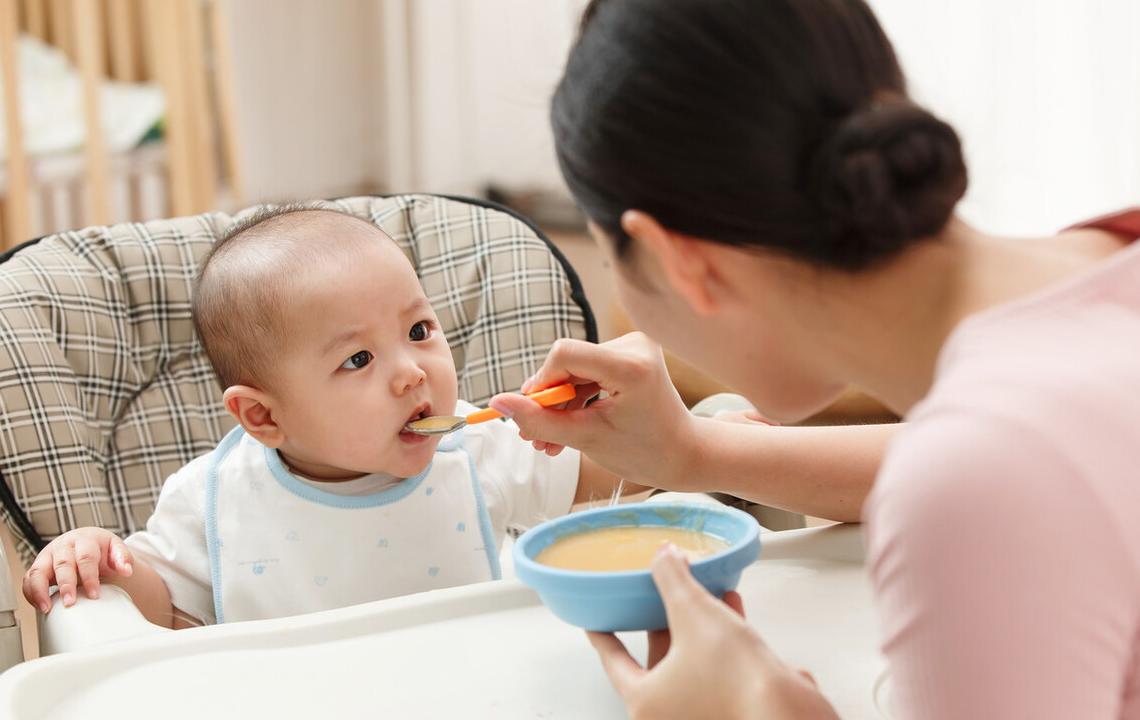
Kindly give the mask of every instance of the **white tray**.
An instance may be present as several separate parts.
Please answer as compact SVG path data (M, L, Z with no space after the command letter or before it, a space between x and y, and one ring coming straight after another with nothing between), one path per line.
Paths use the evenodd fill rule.
M25 663L0 676L0 717L14 720L161 717L165 719L227 717L320 718L335 717L621 718L625 714L583 633L551 616L529 589L511 580L409 596L300 617L200 628L133 639ZM861 534L855 525L764 534L760 560L746 571L740 588L751 620L787 662L809 667L843 718L875 718L873 687L884 665L876 650L876 625L862 568ZM643 634L629 634L625 639L644 656Z

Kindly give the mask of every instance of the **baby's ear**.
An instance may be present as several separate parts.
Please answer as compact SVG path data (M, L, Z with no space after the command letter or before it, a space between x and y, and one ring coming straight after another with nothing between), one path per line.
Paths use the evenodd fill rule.
M285 439L284 433L273 417L272 409L273 405L272 398L266 393L249 386L235 385L226 389L223 395L224 404L228 412L235 418L248 434L269 448L276 449L282 445Z

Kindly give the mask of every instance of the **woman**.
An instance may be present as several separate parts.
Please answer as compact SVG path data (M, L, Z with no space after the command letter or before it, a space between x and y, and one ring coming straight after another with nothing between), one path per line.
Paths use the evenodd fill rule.
M849 382L867 390L909 420L886 448L889 428L809 430L717 424L690 418L669 386L657 345L637 334L599 346L560 342L529 385L544 386L569 378L606 399L568 413L542 409L522 397L501 396L492 402L549 453L568 443L635 481L684 490L724 490L796 510L867 522L868 559L900 716L910 718L1140 718L1140 525L1131 518L1140 501L1136 470L1140 435L1140 287L1140 211L1124 213L1047 237L1008 240L972 227L953 214L968 178L955 131L910 100L893 49L861 0L609 0L592 3L553 102L552 118L561 171L613 265L622 301L640 328L690 362L743 393L769 418L794 421L824 406ZM783 665L739 614L739 597L716 601L698 587L675 552L663 552L653 567L669 612L672 643L652 637L649 669L641 668L612 635L590 637L634 717L830 717L833 713L809 677Z

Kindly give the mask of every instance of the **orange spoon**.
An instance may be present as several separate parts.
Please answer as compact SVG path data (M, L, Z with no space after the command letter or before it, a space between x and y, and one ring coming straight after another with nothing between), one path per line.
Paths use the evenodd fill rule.
M406 424L403 430L420 435L441 435L450 433L460 429L467 425L480 423L502 417L498 411L490 408L479 410L464 417L454 416L432 416L419 419ZM576 398L576 386L568 383L526 394L525 396L547 408Z

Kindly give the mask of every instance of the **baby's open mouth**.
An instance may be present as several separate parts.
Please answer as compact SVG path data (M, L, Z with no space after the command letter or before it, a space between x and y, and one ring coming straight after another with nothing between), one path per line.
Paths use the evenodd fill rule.
M425 403L418 406L413 413L409 416L405 422L405 424L427 417L431 415L431 409L430 404Z

